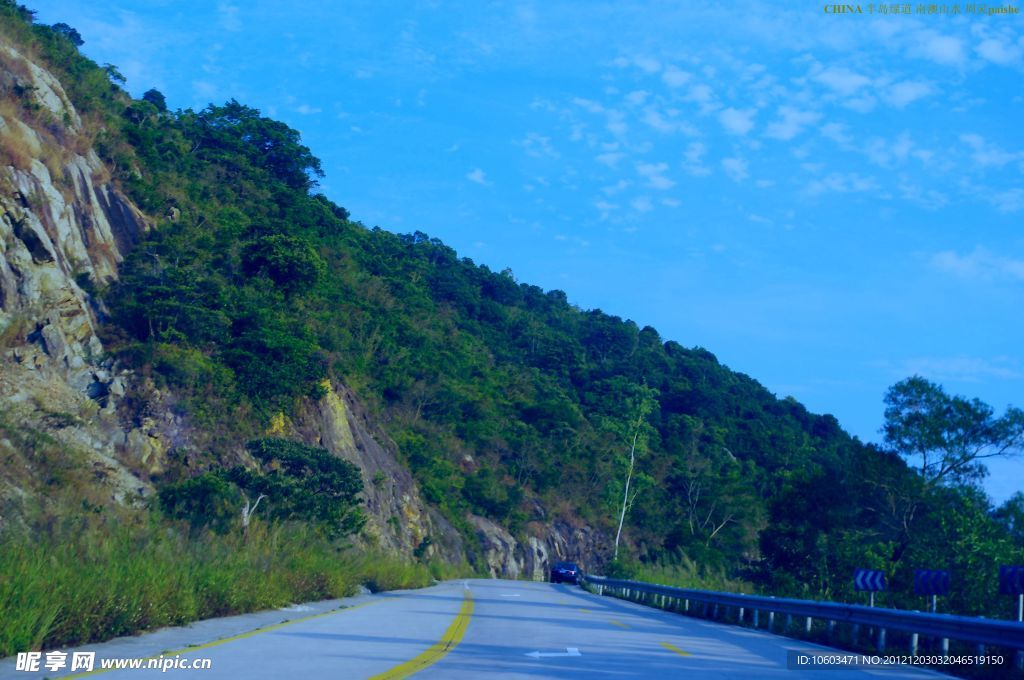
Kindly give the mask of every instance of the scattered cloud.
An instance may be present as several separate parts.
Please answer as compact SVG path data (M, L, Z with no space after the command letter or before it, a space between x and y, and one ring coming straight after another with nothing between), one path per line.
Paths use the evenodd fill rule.
M899 376L918 375L940 382L963 382L974 383L986 380L1021 380L1024 376L1017 361L1009 357L1001 356L988 359L963 355L948 357L915 357L896 362L886 361L871 362L871 365L881 368Z
M637 163L636 167L637 173L647 180L648 186L660 190L666 190L672 188L676 183L663 175L668 171L669 167L667 163Z
M553 148L550 138L535 132L529 132L523 140L518 143L525 151L527 155L536 158L560 159L560 153Z
M692 142L688 146L684 153L684 158L683 169L689 174L697 177L710 175L711 171L703 162L703 158L707 150L706 146L700 142Z
M970 254L962 255L952 250L938 252L931 257L930 263L933 268L961 279L990 281L1000 280L1024 281L1024 260L996 254L981 246L977 246Z
M790 106L781 106L778 111L779 119L769 124L765 133L768 137L781 140L790 140L799 134L807 126L816 122L821 118L821 114L813 111L803 111Z
M626 154L621 152L606 152L595 157L596 161L612 169L616 169L620 161L626 157Z
M916 32L913 36L908 52L912 56L928 60L941 65L950 66L961 66L965 60L965 53L963 41L958 37L944 35L932 30L927 29Z
M753 108L740 110L731 107L722 111L719 115L719 121L726 132L733 135L746 135L754 126L753 119L757 113L757 109Z
M486 178L486 174L481 168L475 168L465 175L466 179L479 185L486 186L492 184Z
M649 92L642 90L637 90L629 93L625 98L628 103L635 106L642 106L646 100L650 96Z
M220 2L217 7L220 25L225 30L231 32L237 32L242 31L243 27L240 15L240 8L236 5L232 5L225 2Z
M825 193L853 193L870 191L878 188L878 183L874 177L864 177L856 173L838 173L834 172L821 179L814 180L807 185L805 192L809 195L813 196Z
M1011 41L994 38L988 38L981 41L974 50L982 58L988 61L1001 66L1009 66L1021 63L1024 52L1023 43L1015 44Z
M915 101L928 96L934 92L933 87L928 83L921 81L916 81L905 80L896 83L890 86L883 91L882 98L887 103L897 108L903 108Z
M314 107L308 104L302 104L295 108L296 112L302 115L309 115L321 113L322 109L318 107Z
M669 65L662 74L662 79L665 84L671 88L680 88L692 79L692 74L682 70L673 65Z
M960 135L960 140L971 148L971 159L982 168L992 167L1001 168L1007 164L1016 161L1024 160L1024 152L1008 152L986 141L981 135L971 133Z
M655 208L650 198L646 196L641 196L634 199L630 202L631 207L636 211L642 213L650 212Z
M852 96L871 83L872 79L843 67L828 67L813 75L812 79L824 85L844 97Z
M742 182L749 177L748 168L748 164L744 159L736 157L730 157L722 160L721 165L726 174L734 181L738 183Z
M661 64L657 59L647 56L638 56L633 58L633 64L640 68L642 70L647 73L657 73L661 68Z

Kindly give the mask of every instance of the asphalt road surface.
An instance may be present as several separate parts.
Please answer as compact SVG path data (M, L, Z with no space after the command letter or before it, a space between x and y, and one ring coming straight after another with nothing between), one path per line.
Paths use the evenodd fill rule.
M812 670L788 668L788 651L823 652L825 648L747 628L724 625L663 612L620 600L589 594L574 586L497 580L472 580L445 583L421 590L367 595L352 599L218 620L80 648L97 653L94 673L16 672L13 658L0 663L0 678L95 677L111 680L174 677L251 679L364 678L470 679L485 678L744 678L786 678L806 676L820 680L855 678L936 678L938 674L914 668ZM141 658L161 655L165 659L210 659L210 669L171 669L101 670L102 659Z

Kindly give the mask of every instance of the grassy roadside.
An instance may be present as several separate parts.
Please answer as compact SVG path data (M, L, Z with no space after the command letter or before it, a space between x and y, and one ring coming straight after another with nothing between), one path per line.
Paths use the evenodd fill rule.
M234 535L202 534L190 537L185 526L153 519L111 523L83 520L29 535L0 535L0 658L25 651L95 642L163 626L183 624L194 620L284 606L290 603L350 596L364 583L373 590L421 587L439 579L460 575L457 569L440 565L410 564L385 555L342 548L302 525L254 525L247 539Z

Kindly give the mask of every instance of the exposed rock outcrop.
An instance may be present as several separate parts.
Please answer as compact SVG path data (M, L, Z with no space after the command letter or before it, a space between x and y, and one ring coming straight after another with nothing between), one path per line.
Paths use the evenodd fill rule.
M556 521L549 524L537 522L530 523L523 538L517 539L501 526L488 519L471 515L470 520L478 534L483 552L483 570L493 577L533 580L546 580L552 562L563 560L574 560L585 570L598 567L609 559L607 538L588 527L573 527L563 521Z
M0 100L17 104L0 109L0 405L0 416L45 434L87 458L96 484L106 486L106 497L122 503L150 494L153 479L181 459L187 459L196 434L175 406L175 396L108 359L96 329L105 311L102 303L89 292L114 280L125 255L153 226L109 178L111 174L88 144L83 121L56 78L0 39ZM394 444L372 426L352 394L342 386L330 386L324 399L304 405L294 424L275 421L276 435L295 436L354 462L363 471L368 516L367 540L391 551L459 561L465 553L458 533L422 500L408 470L397 461ZM0 502L25 495L24 490L0 475ZM28 96L32 115L23 120L13 113ZM163 218L173 222L182 218L175 206ZM234 458L246 459L240 443ZM132 397L132 406L119 409Z

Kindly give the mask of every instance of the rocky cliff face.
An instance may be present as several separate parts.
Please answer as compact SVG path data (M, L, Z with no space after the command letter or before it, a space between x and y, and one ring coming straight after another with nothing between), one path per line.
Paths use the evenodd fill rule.
M94 484L109 501L126 502L152 493L151 479L166 470L170 455L188 449L195 436L186 418L174 411L174 398L107 357L96 329L105 312L102 302L89 292L115 279L125 253L151 228L151 222L109 180L110 174L89 144L82 120L55 77L0 40L0 405L2 419L52 438L92 471ZM434 554L456 561L464 552L457 533L421 500L409 472L396 461L393 448L370 424L353 396L341 386L331 386L323 400L305 405L296 424L277 423L274 434L296 436L355 462L365 474L370 541L397 552ZM0 473L0 506L26 495L14 474ZM0 451L24 468L37 464L16 442L0 438ZM144 392L145 409L123 407L127 398Z
M175 404L175 395L130 372L106 355L97 331L106 309L93 292L114 280L124 256L155 225L111 182L109 171L91 147L89 132L57 79L0 38L0 454L6 462L0 473L0 524L15 514L18 504L32 494L26 479L37 478L36 493L44 489L55 461L37 461L24 442L2 437L2 427L13 425L48 439L84 471L90 497L105 502L131 503L153 493L152 480L182 459L201 439ZM368 514L367 542L395 552L460 561L468 555L482 557L480 568L494 576L543 579L552 560L602 554L602 540L590 529L540 521L530 524L524 537L517 538L483 517L468 517L479 545L465 546L461 534L421 498L409 471L399 462L395 445L370 420L353 394L342 385L332 384L322 399L305 403L293 419L276 418L267 435L294 437L324 448L355 463L363 473ZM230 455L242 461L247 457L241 446Z

